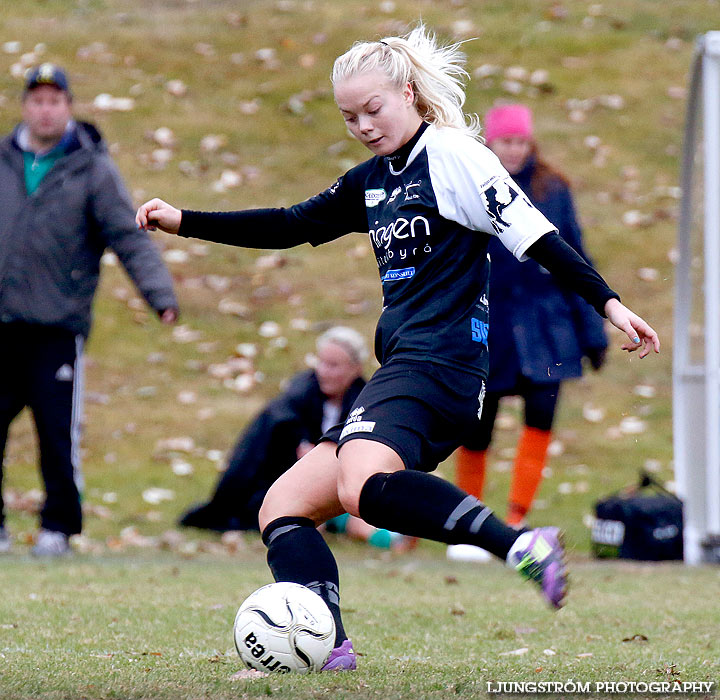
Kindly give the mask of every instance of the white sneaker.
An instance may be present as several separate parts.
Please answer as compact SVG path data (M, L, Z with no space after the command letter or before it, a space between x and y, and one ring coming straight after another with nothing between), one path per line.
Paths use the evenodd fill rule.
M5 527L0 527L0 554L7 553L11 552L12 543L11 538Z
M43 557L57 557L66 555L71 552L68 536L61 532L43 529L39 529L35 544L31 551L31 555Z
M477 546L466 544L447 545L447 559L454 561L459 561L483 563L490 561L493 557L489 552Z

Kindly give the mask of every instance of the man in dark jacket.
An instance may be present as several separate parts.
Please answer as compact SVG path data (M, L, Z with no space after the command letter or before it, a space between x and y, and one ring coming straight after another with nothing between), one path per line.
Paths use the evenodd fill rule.
M82 417L82 348L91 328L91 306L99 278L100 258L107 247L113 250L146 300L165 324L175 322L178 307L170 275L152 241L135 226L131 200L97 130L92 125L72 119L72 98L66 72L48 62L28 72L23 99L23 121L0 144L0 359L6 375L0 387L0 453L4 452L9 424L26 405L33 411L40 447L40 463L46 494L33 554L51 556L69 552L68 536L81 532L80 424ZM11 548L0 497L0 552Z
M336 424L344 421L365 382L361 377L362 367L368 353L363 337L353 329L335 325L317 339L317 367L301 372L291 379L286 390L270 402L242 433L229 460L227 469L221 477L209 502L193 508L182 516L180 525L220 531L258 529L258 513L265 494L274 481L315 445L326 430Z

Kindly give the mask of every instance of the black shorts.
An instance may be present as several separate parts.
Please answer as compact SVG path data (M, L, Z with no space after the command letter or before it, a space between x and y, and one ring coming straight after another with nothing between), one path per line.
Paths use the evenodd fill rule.
M324 434L321 440L336 442L339 448L351 439L365 439L380 442L392 448L402 459L406 468L430 472L464 442L465 436L477 431L484 392L484 381L481 376L436 363L394 360L378 369L357 398L345 422L335 425Z

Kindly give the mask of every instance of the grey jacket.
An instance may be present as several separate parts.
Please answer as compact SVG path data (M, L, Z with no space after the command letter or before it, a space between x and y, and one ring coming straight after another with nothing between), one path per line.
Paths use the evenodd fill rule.
M92 304L99 278L100 258L107 247L114 251L148 304L159 313L169 308L178 308L171 277L156 247L146 233L137 229L129 195L98 131L90 124L78 122L71 149L55 164L32 195L27 194L24 175L23 154L16 140L17 130L0 141L0 323L17 321L65 328L87 337L91 328Z

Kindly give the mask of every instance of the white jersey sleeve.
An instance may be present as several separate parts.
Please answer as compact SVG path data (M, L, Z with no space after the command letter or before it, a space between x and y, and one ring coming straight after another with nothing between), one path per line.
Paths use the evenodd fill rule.
M555 226L536 208L509 175L493 152L474 139L454 129L433 129L426 143L429 171L440 215L469 229L496 235L507 249L519 260L526 260L526 250L544 234L558 230Z

